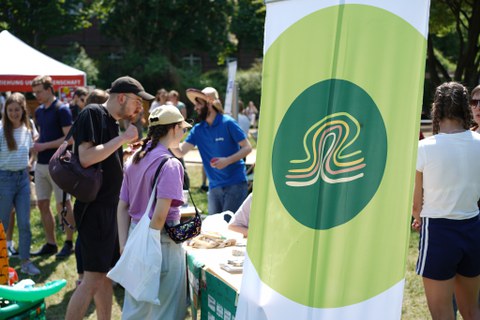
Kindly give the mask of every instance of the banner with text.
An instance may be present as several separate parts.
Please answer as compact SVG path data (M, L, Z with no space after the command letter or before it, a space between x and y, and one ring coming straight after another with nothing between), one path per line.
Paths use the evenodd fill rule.
M266 1L267 7L260 125L257 149L254 194L251 213L247 254L236 319L400 319L404 285L417 145L422 100L428 27L429 0L384 1L376 0L343 1L317 0Z
M237 68L237 62L238 61L234 60L228 63L228 79L224 106L224 110L225 114L232 114L236 119L236 116L238 112L236 104L233 109L232 106L234 104L235 96L235 80Z

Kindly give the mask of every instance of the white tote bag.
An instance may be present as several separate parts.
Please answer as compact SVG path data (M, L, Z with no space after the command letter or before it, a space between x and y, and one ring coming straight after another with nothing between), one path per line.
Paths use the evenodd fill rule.
M148 214L153 203L155 195L155 188L153 188L145 213L128 237L124 250L119 260L113 268L108 272L107 277L122 285L135 300L160 305L159 294L161 268L162 262L161 239L160 230L156 230L149 227L150 221Z

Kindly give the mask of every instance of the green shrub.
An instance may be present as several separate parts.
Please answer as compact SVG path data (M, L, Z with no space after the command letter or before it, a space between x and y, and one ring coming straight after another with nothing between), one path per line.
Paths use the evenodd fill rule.
M88 56L84 48L77 43L73 43L70 47L67 48L65 54L62 59L64 63L68 65L83 71L87 74L87 84L96 84L98 80L99 76L99 70L97 66L97 62Z
M239 96L241 100L243 100L244 104L247 105L249 101L253 101L257 107L260 107L261 88L262 76L262 62L259 60L257 60L250 69L244 70L238 70L236 79L239 89Z

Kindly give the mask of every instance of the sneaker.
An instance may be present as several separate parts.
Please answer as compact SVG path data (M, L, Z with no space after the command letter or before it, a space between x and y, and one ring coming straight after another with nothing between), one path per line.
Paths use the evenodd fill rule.
M66 243L65 243L61 250L56 254L56 258L62 259L67 258L74 252L73 247L73 246Z
M202 184L200 188L201 191L206 192L209 190L209 187L203 184Z
M18 252L14 247L13 245L7 247L8 252L8 256L10 257L14 256L18 256L19 253Z
M41 273L39 269L30 261L27 261L21 265L21 272L27 274L31 276L35 276L40 274Z
M57 253L58 249L57 245L47 243L43 245L40 250L36 251L31 253L32 256L49 255L51 255Z

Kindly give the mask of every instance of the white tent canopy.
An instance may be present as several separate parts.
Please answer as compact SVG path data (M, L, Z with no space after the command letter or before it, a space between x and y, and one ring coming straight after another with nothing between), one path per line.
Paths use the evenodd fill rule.
M77 87L86 85L86 73L62 63L44 54L33 48L14 36L6 30L0 32L0 91L17 91L26 92L31 91L31 83L32 79L39 75L47 75L51 76L56 90L60 87Z

